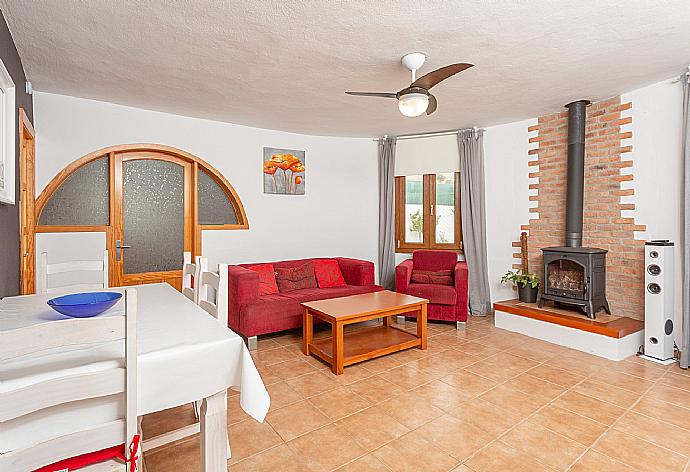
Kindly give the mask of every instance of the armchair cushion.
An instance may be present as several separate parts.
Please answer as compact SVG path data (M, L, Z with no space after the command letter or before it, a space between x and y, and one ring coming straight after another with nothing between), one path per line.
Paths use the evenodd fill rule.
M414 283L428 284L447 285L454 285L454 270L444 270L430 271L413 269L411 277L411 282Z
M455 305L457 300L457 295L455 287L446 285L412 283L411 283L410 283L406 291L407 294L418 297L428 299L430 303L442 305Z

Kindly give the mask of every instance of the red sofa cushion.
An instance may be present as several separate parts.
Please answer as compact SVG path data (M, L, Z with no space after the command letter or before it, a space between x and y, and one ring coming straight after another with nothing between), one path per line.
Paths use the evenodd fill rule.
M299 303L310 301L321 300L327 299L374 292L383 290L383 288L375 285L371 286L363 286L346 285L338 287L303 289L283 294Z
M333 259L317 259L313 261L315 275L319 288L340 287L346 285L346 283L338 262Z
M455 305L457 300L457 296L455 288L451 286L444 285L411 283L407 288L406 293L413 296L428 299L430 303L445 305Z
M453 274L453 270L445 270L429 271L413 269L411 276L411 283L429 284L446 285L450 286L454 285Z
M278 288L276 280L274 265L270 263L264 263L248 266L247 268L258 273L259 279L259 294L264 295L278 293Z
M285 268L276 268L275 272L277 285L281 293L302 289L311 288L316 288L317 285L314 273L314 267L312 262L308 262L297 267Z

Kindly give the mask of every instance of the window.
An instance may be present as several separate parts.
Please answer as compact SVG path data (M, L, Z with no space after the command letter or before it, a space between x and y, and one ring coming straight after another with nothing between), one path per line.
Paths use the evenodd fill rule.
M417 249L444 249L458 251L462 250L461 226L460 221L459 172L401 176L395 178L396 184L395 214L396 222L396 252L411 252Z
M16 122L15 117L17 113L15 105L15 85L10 75L0 59L0 203L4 203L15 204L15 152Z

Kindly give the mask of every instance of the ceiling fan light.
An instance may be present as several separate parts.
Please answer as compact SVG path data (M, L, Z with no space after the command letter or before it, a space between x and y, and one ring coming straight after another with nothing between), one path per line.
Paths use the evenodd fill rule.
M428 95L421 93L409 93L400 97L398 104L400 112L405 116L410 117L414 117L419 116L426 112L429 103L429 99Z

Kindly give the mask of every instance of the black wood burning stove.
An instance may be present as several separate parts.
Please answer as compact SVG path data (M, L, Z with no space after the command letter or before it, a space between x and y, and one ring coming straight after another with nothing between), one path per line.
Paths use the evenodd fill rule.
M582 307L588 318L595 318L596 311L603 307L610 315L610 310L606 298L606 249L582 247L585 138L586 107L590 102L582 100L565 105L569 109L568 130L568 150L566 212L566 232L565 236L566 246L543 248L544 276L539 307L543 306L546 300Z
M595 314L598 309L603 308L610 314L605 292L606 282L606 250L597 248L575 247L552 247L542 249L544 260L544 274L545 274L539 306L542 307L546 300L567 304L579 306L583 308L588 318L595 318Z

